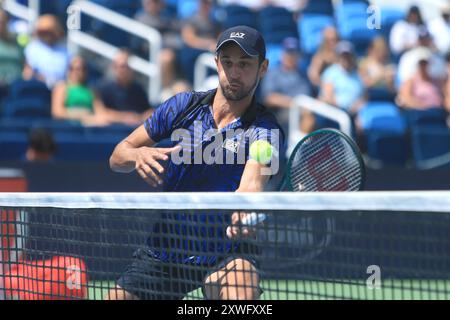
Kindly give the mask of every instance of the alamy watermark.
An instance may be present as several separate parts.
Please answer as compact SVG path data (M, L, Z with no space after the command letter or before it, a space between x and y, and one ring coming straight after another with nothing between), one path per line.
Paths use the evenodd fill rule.
M70 5L67 9L67 18L66 25L68 30L80 30L81 28L81 11L79 7L75 5Z
M377 30L381 29L381 10L379 6L375 5L371 5L367 7L366 13L370 15L369 16L366 23L368 29L373 30L373 29L377 29Z
M171 136L171 141L181 147L178 152L173 152L171 156L171 160L174 164L179 165L183 164L188 165L198 165L202 164L211 165L215 164L238 165L245 165L249 154L250 145L257 140L264 140L270 143L272 147L272 155L271 160L261 171L261 175L273 175L277 173L279 169L279 165L280 133L278 129L272 129L250 128L246 130L240 129L230 129L225 132L221 132L216 129L210 129L202 131L202 121L194 121L193 134L191 130L183 129L178 129L174 130Z
M367 267L367 274L371 275L367 278L366 283L367 288L372 290L375 289L381 289L381 268L377 265L371 265Z

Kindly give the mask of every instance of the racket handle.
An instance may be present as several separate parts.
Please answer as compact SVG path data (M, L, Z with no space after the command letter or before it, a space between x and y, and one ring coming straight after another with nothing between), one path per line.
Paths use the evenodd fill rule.
M267 215L263 213L250 212L246 217L242 219L241 224L244 226L256 226L257 224L262 223L265 219L266 221Z

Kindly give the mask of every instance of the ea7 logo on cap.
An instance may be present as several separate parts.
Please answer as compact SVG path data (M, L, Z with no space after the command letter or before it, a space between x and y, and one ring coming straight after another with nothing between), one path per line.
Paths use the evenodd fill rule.
M245 34L243 33L237 32L233 32L230 34L230 38L237 38L244 39Z

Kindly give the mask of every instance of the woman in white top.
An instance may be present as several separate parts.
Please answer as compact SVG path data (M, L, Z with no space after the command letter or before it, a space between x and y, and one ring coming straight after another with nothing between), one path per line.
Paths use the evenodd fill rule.
M411 6L408 12L405 20L401 20L395 23L391 31L390 36L390 47L392 52L396 55L400 55L404 52L416 46L418 39L419 27L424 25L423 19L419 9L417 6Z

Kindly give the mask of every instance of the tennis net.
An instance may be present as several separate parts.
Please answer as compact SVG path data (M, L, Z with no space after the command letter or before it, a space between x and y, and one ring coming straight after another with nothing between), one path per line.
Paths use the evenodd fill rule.
M1 226L0 269L0 299L106 299L124 297L118 285L140 299L216 299L228 297L270 300L283 299L450 299L450 192L369 192L347 193L233 193L69 194L27 193L0 193ZM251 227L251 236L229 239L226 235L232 213L237 211L264 213L266 220Z

